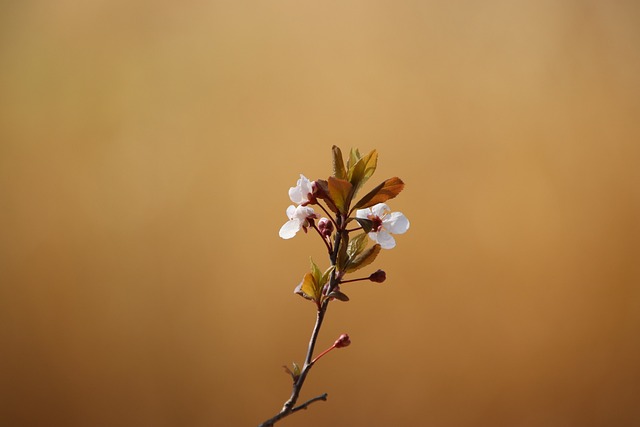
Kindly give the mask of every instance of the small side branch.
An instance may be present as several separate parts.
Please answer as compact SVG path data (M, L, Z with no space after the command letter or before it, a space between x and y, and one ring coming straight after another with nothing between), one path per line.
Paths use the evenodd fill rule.
M315 397L298 406L297 406L290 410L286 411L284 410L272 418L262 423L257 427L273 427L276 422L300 410L307 409L308 406L317 401L326 401L329 394L325 393Z
M298 406L292 409L291 413L304 409L306 410L309 405L317 401L326 401L327 399L328 394L327 393L323 393L322 395L317 396Z

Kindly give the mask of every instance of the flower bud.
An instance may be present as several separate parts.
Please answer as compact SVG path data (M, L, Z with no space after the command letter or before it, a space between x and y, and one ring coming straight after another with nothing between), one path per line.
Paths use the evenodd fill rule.
M348 334L343 334L334 342L334 347L339 348L345 347L349 345L350 345L351 342L349 337Z
M323 237L328 237L332 234L334 227L332 222L328 219L324 217L323 217L319 220L318 225L318 229Z
M386 272L380 269L373 273L369 276L369 280L373 282L380 283L384 282L386 279Z

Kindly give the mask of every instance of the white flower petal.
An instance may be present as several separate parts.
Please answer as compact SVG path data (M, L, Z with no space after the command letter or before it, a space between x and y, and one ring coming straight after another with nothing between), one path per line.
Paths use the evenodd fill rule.
M383 249L391 249L395 247L396 245L395 239L387 232L383 230L381 231L373 234L377 234L376 238L374 240L378 243L380 244Z
M292 201L297 204L302 204L309 201L308 195L313 192L312 182L307 179L304 175L300 174L300 178L297 182L295 187L291 187L289 190L289 196Z
M291 187L288 193L291 201L294 203L298 204L303 203L302 196L300 188L296 187Z
M386 204L382 203L379 203L370 208L373 215L377 216L381 218L387 214L390 210L390 209Z
M305 175L300 174L300 184L304 186L304 188L309 192L307 193L312 193L313 191L313 181L310 180L304 176Z
M295 208L295 212L293 217L302 222L303 221L310 217L314 217L315 216L315 212L313 208L304 206L299 206Z
M364 209L360 209L356 211L356 218L367 219L368 216L371 212L372 211L368 208Z
M290 205L286 210L286 214L289 219L293 219L295 215L296 208L294 205Z
M281 228L279 232L279 236L284 239L289 239L295 236L297 232L301 229L301 222L295 219L292 219L284 224Z
M383 228L394 234L403 234L408 230L410 225L409 221L402 213L398 212L392 212L386 216L383 220Z

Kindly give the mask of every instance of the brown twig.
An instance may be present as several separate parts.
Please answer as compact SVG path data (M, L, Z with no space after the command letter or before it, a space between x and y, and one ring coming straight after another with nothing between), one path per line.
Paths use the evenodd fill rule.
M307 376L315 361L312 359L315 346L330 300L326 299L318 308L316 320L310 339L304 364L301 373L293 385L291 396L285 403L280 412L273 417L260 424L259 427L271 427L280 420L296 412L301 409L305 409L312 403L319 400L326 400L327 394L325 393L310 400L298 406L295 406ZM330 253L331 266L335 266L337 263L338 252L343 235L348 232L342 227L346 220L342 215L338 215L336 223L336 231L334 239L333 249ZM334 268L329 283L329 292L335 288L340 283Z

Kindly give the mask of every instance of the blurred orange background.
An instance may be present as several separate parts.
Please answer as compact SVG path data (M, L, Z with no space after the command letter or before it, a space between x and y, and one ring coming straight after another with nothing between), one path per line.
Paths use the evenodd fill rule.
M134 427L141 426L253 426L276 413L290 394L290 382L280 365L303 360L314 317L313 305L291 293L308 268L309 254L326 267L321 241L309 233L286 242L277 236L289 202L287 191L301 172L313 180L331 174L331 145L380 151L379 166L368 187L397 174L408 184L404 192L389 204L411 219L411 229L365 273L384 267L389 277L384 284L357 283L343 289L352 301L331 305L317 348L322 351L342 332L349 332L353 345L330 354L310 372L301 400L327 392L330 398L280 422L282 426L640 426L640 4L632 1L320 1L60 1L9 2L0 18L0 426Z

